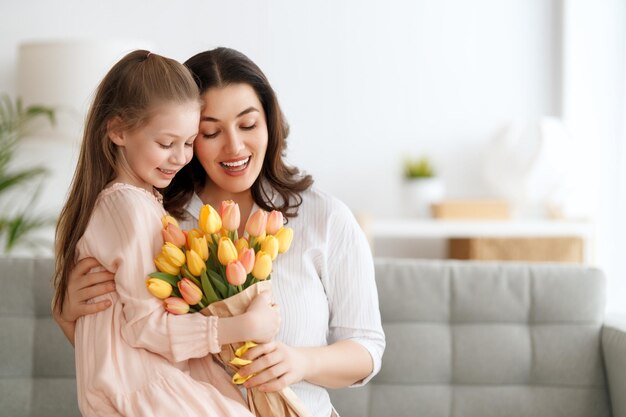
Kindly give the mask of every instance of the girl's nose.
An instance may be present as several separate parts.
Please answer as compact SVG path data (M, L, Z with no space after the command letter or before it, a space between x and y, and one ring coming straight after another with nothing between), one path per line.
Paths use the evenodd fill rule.
M180 145L172 147L173 151L170 158L171 162L180 165L184 165L187 161L186 162L185 151L185 144Z

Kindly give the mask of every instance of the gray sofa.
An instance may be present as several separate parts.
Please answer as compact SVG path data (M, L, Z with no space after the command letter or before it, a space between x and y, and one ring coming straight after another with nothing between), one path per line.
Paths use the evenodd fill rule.
M341 417L394 416L514 417L519 416L598 416L626 417L626 324L604 322L604 277L598 270L561 265L402 260L376 260L377 279L382 317L387 337L387 346L381 372L365 387L330 391ZM15 417L25 416L64 417L78 416L72 349L51 319L49 310L52 263L50 259L0 258L1 283L0 304L0 416Z

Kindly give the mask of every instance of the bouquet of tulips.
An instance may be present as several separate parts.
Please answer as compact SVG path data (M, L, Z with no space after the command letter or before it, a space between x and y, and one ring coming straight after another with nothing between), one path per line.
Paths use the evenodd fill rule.
M150 293L163 300L167 311L173 314L199 313L221 317L230 317L244 313L252 300L258 293L271 290L270 276L272 271L272 264L279 254L288 251L293 238L293 229L283 226L283 214L278 211L267 212L259 209L251 215L245 226L245 236L239 237L237 231L240 224L240 212L237 204L230 200L222 202L219 214L211 205L204 205L200 211L197 228L182 231L173 216L164 216L162 233L164 245L154 261L159 272L150 273L146 283ZM301 402L289 387L274 393L263 393L253 388L246 391L249 409L259 417L281 416L300 417L310 416ZM255 343L247 342L225 346L215 356L226 368L231 370L233 384L243 384L250 376L242 379L237 372L238 368L251 362L240 357Z

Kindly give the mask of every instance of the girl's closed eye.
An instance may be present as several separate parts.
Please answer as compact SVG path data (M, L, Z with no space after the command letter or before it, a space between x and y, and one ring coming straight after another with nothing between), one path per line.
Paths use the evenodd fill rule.
M162 143L158 143L159 146L163 149L169 149L173 146L172 145L171 143L167 144Z

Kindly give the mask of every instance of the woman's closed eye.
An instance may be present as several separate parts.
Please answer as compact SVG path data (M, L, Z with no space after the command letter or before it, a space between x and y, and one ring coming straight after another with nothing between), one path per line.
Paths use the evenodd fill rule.
M241 126L240 128L243 130L248 131L253 129L256 128L257 125L256 122L251 124Z

